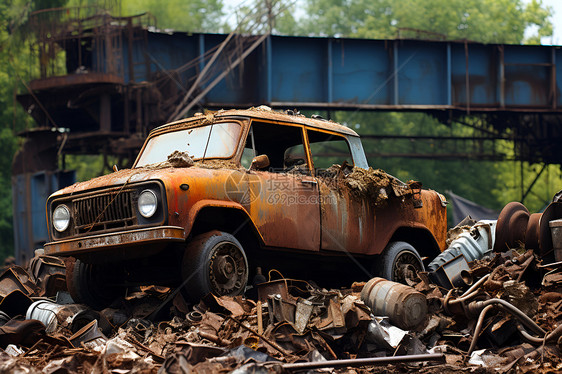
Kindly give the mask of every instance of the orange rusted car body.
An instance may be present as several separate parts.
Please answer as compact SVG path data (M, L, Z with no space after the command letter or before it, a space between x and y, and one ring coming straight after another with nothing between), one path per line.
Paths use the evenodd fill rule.
M445 198L435 191L418 189L402 184L405 193L396 195L389 191L380 191L389 195L384 205L376 206L370 199L358 197L349 191L330 184L330 180L320 177L311 148L312 139L338 140L347 144L350 156L345 160L353 166L367 168L367 163L357 134L348 128L329 121L271 111L271 110L224 110L207 116L200 115L160 127L151 132L133 168L119 171L65 188L51 195L46 203L51 241L45 245L45 254L74 257L99 262L137 258L176 248L182 248L197 231L213 228L214 222L223 230L236 234L244 226L250 234L256 249L273 251L368 256L380 254L390 240L402 240L414 244L422 256L433 256L445 248L446 228ZM208 159L194 158L194 166L175 167L167 162L142 165L143 159L152 145L151 140L165 134L222 123L234 124L223 127L236 129L234 150L231 155ZM301 168L299 172L288 170L250 170L242 166L244 154L260 136L266 137L269 130L282 132L284 128L302 138ZM158 212L150 219L141 218L136 207L139 192L146 188L154 190L159 199ZM69 227L61 233L52 228L53 209L60 204L67 204L71 215ZM215 144L206 144L204 151L220 148ZM271 143L270 147L274 148L285 138L275 135L280 141ZM269 158L276 162L273 151ZM254 157L258 146L253 146ZM211 139L211 127L207 140Z

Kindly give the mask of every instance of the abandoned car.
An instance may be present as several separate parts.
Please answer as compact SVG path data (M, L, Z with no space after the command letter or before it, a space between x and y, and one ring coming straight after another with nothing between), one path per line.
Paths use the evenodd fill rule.
M328 278L338 278L348 263L369 280L375 273L392 280L402 280L407 272L423 269L423 258L431 259L445 248L446 228L446 202L443 196L434 191L422 189L418 182L404 183L382 171L369 168L359 136L351 129L316 116L309 118L293 112L284 113L261 107L247 110L226 110L181 120L157 128L150 133L132 168L125 169L62 189L49 197L47 204L50 242L45 245L45 254L66 257L68 289L75 300L96 307L107 305L128 287L146 284L156 284L179 287L188 300L196 301L205 294L234 295L243 293L251 283L257 267L280 270L287 276L295 269L303 270L307 276L317 271L327 273Z

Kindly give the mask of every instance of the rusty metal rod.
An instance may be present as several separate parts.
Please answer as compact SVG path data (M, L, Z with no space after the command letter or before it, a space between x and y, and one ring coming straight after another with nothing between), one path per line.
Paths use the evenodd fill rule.
M255 331L251 328L245 325L241 322L234 318L230 316L228 318L232 320L240 326L248 331L262 339L263 341L281 353L285 356L290 356L292 355L274 342L271 341L264 336L264 335L259 333Z
M308 370L312 369L327 368L357 367L375 365L383 365L397 363L428 361L437 361L441 363L445 363L445 355L441 353L442 354L425 354L398 356L352 359L334 360L315 362L291 363L281 365L283 369L294 371Z
M487 312L495 307L495 305L486 305L482 310L479 316L475 329L471 343L469 349L465 358L465 362L468 359L476 346L476 343L480 335L482 328L485 316Z
M204 331L198 331L199 336L204 339L206 339L220 346L227 346L231 344L231 341L227 340L228 339L223 339L211 333Z
M476 282L466 291L461 295L461 298L463 298L467 296L478 289L490 276L490 274L486 274L486 275Z
M520 335L531 344L541 344L539 345L545 344L556 341L562 334L562 324L555 329L546 335L545 337L541 338L536 337L529 334L520 323L517 323L517 328Z

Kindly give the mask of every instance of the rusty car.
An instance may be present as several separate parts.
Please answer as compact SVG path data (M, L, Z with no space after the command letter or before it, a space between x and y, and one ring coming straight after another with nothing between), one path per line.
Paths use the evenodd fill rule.
M297 267L309 273L334 268L343 272L342 264L348 263L362 270L366 280L377 274L391 280L403 279L405 272L423 270L425 259L431 259L446 247L446 199L437 192L421 188L421 184L414 182L405 183L381 171L369 168L359 135L349 128L318 116L306 117L294 111L281 112L260 107L243 110L223 110L195 116L158 127L149 134L132 167L72 185L54 193L47 200L49 239L44 248L46 254L65 258L67 269L67 286L74 300L96 307L106 306L128 287L150 284L180 287L187 300L195 301L209 293L217 295L239 295L249 287L256 268L277 269L288 274ZM330 269L329 278L337 278Z

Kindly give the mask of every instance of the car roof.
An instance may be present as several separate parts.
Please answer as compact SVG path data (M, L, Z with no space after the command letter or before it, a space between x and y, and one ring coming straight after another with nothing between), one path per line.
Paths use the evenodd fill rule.
M240 109L220 110L216 112L212 112L206 115L200 114L195 116L170 123L159 127L152 131L165 131L167 127L176 127L177 125L186 124L192 121L207 117L211 114L216 119L226 119L230 117L248 117L254 119L259 119L289 123L295 123L318 129L327 130L351 136L359 136L356 132L347 127L332 121L318 118L308 118L300 114L289 114L282 112L273 110L268 107L262 106L261 107L239 110Z

